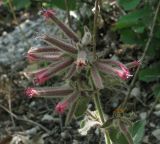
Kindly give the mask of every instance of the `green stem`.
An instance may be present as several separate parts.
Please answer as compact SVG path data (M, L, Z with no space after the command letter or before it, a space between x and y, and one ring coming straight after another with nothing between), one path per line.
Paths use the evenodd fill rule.
M103 124L105 121L104 115L103 112L102 107L98 93L97 92L94 96L94 101L96 108L96 109L98 112L99 118L101 123ZM107 144L111 144L109 133L107 129L106 128L104 133L105 139L105 143Z
M95 10L94 21L93 34L93 54L95 58L96 56L96 43L97 39L96 41L97 37L97 22L99 10L98 5L99 7L99 0L96 0L95 3Z
M68 5L68 0L65 0L65 5L67 14L68 22L69 27L71 27L71 22L70 11Z

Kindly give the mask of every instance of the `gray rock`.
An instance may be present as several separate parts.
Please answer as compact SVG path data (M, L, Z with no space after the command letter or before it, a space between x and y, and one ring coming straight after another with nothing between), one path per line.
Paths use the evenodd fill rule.
M160 129L157 129L153 131L152 134L152 135L158 139L159 141L160 139Z
M157 104L155 107L156 110L160 110L160 104Z
M149 125L151 126L149 127L156 127L156 125L155 124L151 122Z
M62 139L67 139L71 138L71 136L68 131L63 131L65 132L61 132L61 135Z
M147 116L147 113L146 112L142 112L141 114L140 112L140 118L143 120L145 120Z
M140 96L140 88L136 87L134 88L133 88L131 92L131 96L137 97Z
M73 143L71 144L78 144L80 143L76 140L73 140Z
M156 111L154 112L153 112L156 116L160 117L160 111Z

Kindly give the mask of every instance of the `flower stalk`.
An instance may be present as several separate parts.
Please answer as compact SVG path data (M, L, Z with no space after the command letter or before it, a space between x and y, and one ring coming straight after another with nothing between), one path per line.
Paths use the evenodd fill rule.
M105 121L104 114L100 100L98 92L96 92L94 96L95 97L93 97L97 112L98 112L100 121L102 124L102 126ZM111 144L109 133L107 129L105 129L104 134L106 144Z

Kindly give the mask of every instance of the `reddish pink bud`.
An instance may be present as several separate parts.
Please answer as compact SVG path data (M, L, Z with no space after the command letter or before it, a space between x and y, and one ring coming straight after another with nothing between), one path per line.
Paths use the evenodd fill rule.
M40 15L41 13L46 19L51 18L54 14L55 16L55 11L51 9L45 10L47 9L42 9L44 10L40 11Z
M36 55L32 53L28 53L27 56L29 62L35 61L37 58L37 56Z
M27 88L25 92L27 96L29 96L31 98L34 96L38 95L38 91L37 93L36 89L30 87L28 88Z
M59 114L63 114L65 110L69 108L69 106L75 102L79 95L80 94L76 91L74 91L74 92L61 102L58 103L55 109L57 113L58 111Z
M68 59L64 59L66 60L62 62L54 65L53 67L48 67L46 70L39 74L40 73L36 74L35 75L35 82L39 84L42 84L51 78L58 72L64 69L69 66L72 62L72 60Z
M53 20L55 24L56 23L60 28L68 37L76 42L80 41L79 40L79 39L76 33L74 33L71 29L58 19L55 15L55 11L50 9L46 10L41 11L41 13L46 19L50 19L49 18Z
M66 101L62 102L60 102L57 104L55 109L57 113L62 114L63 114L68 107L68 102Z

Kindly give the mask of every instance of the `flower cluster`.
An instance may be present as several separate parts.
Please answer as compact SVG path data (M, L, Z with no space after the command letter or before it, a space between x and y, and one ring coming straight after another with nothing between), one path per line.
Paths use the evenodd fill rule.
M94 85L95 89L103 89L104 87L101 75L105 74L109 74L122 79L125 80L132 76L130 73L129 69L138 65L140 63L137 61L132 62L127 65L122 64L121 62L108 59L103 59L99 57L94 58L93 53L90 49L88 45L90 45L92 41L92 37L90 32L85 26L84 31L84 36L80 39L78 35L75 33L67 26L56 17L55 11L48 9L50 10L44 10L40 12L47 20L49 19L53 21L64 33L69 39L69 43L47 34L44 34L38 37L41 40L48 44L48 46L37 47L33 47L28 51L27 56L29 62L37 62L42 61L51 63L47 67L34 71L30 72L26 72L27 76L33 80L37 84L43 84L50 79L60 72L66 70L66 74L63 79L72 79L77 73L81 75L81 71L86 70L90 73L86 76L91 79ZM47 87L27 88L26 93L29 97L49 96L56 97L63 97L64 99L58 103L55 109L58 113L64 113L64 111L70 107L70 105L74 103L79 97L82 93L80 89L73 85L58 87Z

